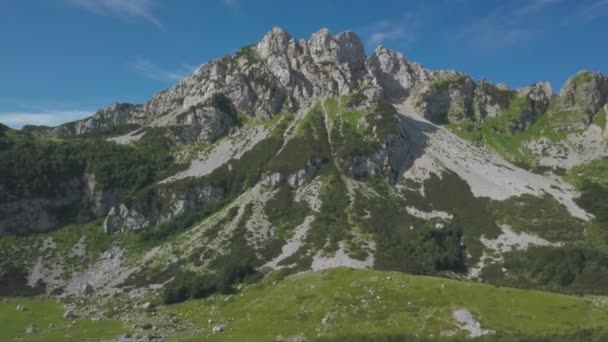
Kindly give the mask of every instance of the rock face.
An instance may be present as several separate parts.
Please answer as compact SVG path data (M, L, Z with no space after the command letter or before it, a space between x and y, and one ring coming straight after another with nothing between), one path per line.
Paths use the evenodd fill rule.
M551 85L546 82L544 83L536 83L528 87L522 88L517 90L517 97L525 99L524 104L516 110L519 114L519 119L513 122L511 128L511 133L515 133L523 131L526 129L543 114L545 113L549 106L550 102L553 97L553 93Z
M168 136L181 143L210 142L228 133L232 127L238 125L238 120L228 112L206 105L218 95L224 97L234 112L259 118L268 118L282 111L296 111L307 108L319 98L358 94L364 95L363 106L382 100L399 101L409 99L414 110L435 123L459 122L468 119L480 121L487 117L496 117L507 110L513 97L521 95L530 99L530 106L513 130L518 131L546 111L553 94L548 83L540 83L514 92L503 85L494 85L485 80L477 82L465 74L453 71L429 71L421 65L409 61L401 54L379 46L367 58L362 42L355 33L348 31L333 35L325 28L313 33L310 39L297 40L281 28L272 28L257 44L243 48L231 56L225 56L205 63L193 74L172 87L157 94L144 105L112 104L89 118L52 128L29 127L25 129L47 136L62 136L94 132L110 132L126 125L137 127L142 125L171 126ZM608 101L608 78L598 73L582 72L568 81L560 93L552 112L582 112L585 123ZM170 125L162 119L175 114L178 118Z
M596 72L581 71L576 75L569 79L559 93L559 99L550 111L550 114L559 119L563 113L573 113L567 117L565 124L571 123L571 126L585 127L590 124L595 114L599 112L602 107L608 103L608 78L600 73Z
M188 144L198 142L210 143L227 134L233 127L237 127L239 123L236 109L229 99L220 94L217 94L205 103L198 104L189 108L176 116L176 121L169 126L169 138L174 141L179 143Z
M193 186L184 191L179 191L174 189L164 188L155 189L156 194L150 194L155 198L162 203L152 204L146 202L140 203L132 203L128 205L123 203L112 208L109 212L104 222L104 229L107 234L131 230L140 230L149 226L166 222L179 215L221 199L223 195L223 190L211 187L205 187Z
M506 124L497 128L511 134L525 130L542 115L549 112L557 124L572 124L571 115L583 125L588 125L593 117L608 101L608 78L598 73L582 72L568 81L557 97L548 83L539 83L517 90L483 80L477 82L465 74L454 71L429 71L421 65L407 60L404 55L379 46L367 57L361 39L354 33L349 31L333 35L326 29L319 30L308 39L297 40L281 28L272 28L257 44L243 48L231 56L225 56L205 63L192 74L172 87L155 95L144 105L112 104L88 118L53 128L29 127L24 129L40 136L59 137L91 133L113 135L137 133L138 138L153 132L179 146L197 143L212 143L238 129L243 118L269 119L281 112L304 113L325 98L349 98L352 103L349 109L368 109L379 103L399 101L408 104L408 110L419 114L434 123L482 122L490 118L505 118ZM29 227L25 231L44 231L56 226L59 220L52 212L77 203L82 221L105 216L104 229L109 233L140 229L167 221L177 216L222 198L226 195L226 184L216 187L198 184L181 187L179 191L158 184L150 186L149 197L123 201L127 195L124 189L99 190L93 176L86 174L67 183L61 196L45 197L25 195L0 197L0 235L10 233L15 226ZM384 117L385 125L367 124L365 133L382 134L373 139L374 149L349 155L340 161L345 173L356 179L379 175L395 183L412 158L405 131L397 128L402 124L392 118ZM302 186L314 178L322 161L311 159L299 170L286 177L292 187ZM581 117L562 113L583 113Z
M58 190L52 193L43 194L31 192L27 188L23 191L16 193L0 187L0 236L18 233L43 232L58 226L62 223L66 212L78 212L76 220L80 222L86 222L106 215L112 206L116 205L125 196L125 191L118 189L102 189L91 174L85 173L81 176L75 177L64 180L56 180Z
M142 110L144 106L125 103L114 103L96 112L93 116L80 120L60 125L56 127L32 126L24 126L22 130L29 131L39 136L52 137L61 137L84 134L94 132L105 133L109 133L117 129L122 125L128 128L134 128L140 126L146 118L146 113Z

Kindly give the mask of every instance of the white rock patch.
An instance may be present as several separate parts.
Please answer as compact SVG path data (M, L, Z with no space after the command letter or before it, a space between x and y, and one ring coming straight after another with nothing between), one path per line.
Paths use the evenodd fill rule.
M279 268L278 263L290 256L294 254L303 245L303 240L307 233L310 228L311 223L314 221L315 217L313 216L308 216L304 219L303 223L296 227L294 234L287 242L282 248L281 254L275 258L264 265L264 267L270 267L274 269Z
M327 269L340 267L361 268L371 268L374 263L374 257L371 252L364 261L352 259L345 253L343 243L340 243L340 248L336 251L335 255L331 257L327 257L320 254L320 252L316 254L313 258L312 267L311 265L312 270L317 271Z
M322 181L318 178L316 178L303 187L298 188L295 195L295 201L306 201L310 209L315 212L319 212L322 202L319 197L321 191Z
M488 239L482 236L480 240L487 248L503 253L515 250L524 250L531 246L560 246L564 244L560 243L553 243L540 237L524 232L518 233L513 231L509 225L501 225L503 233L495 239Z
M125 145L133 143L139 140L145 135L146 131L144 130L139 129L137 130L136 130L120 136L108 138L107 141Z
M479 261L475 266L470 268L468 272L467 277L472 279L479 278L482 270L488 262L494 262L498 263L503 261L502 253L504 253L516 250L525 250L531 246L563 246L562 242L554 243L540 237L524 232L518 233L513 231L509 225L501 225L502 233L495 239L489 239L483 236L479 240L484 244L485 249ZM492 251L499 254L491 256L487 251Z
M538 157L539 165L569 169L575 166L589 162L593 160L608 156L608 140L605 139L601 128L596 125L591 125L588 129L581 133L575 133L569 134L565 140L558 142L551 142L548 138L543 138L530 142L525 146Z
M526 194L530 194L541 197L546 193L550 194L566 207L572 216L586 220L590 220L590 216L573 201L577 194L572 187L558 179L535 174L514 166L495 154L486 149L474 145L450 132L445 128L434 124L417 115L407 111L408 106L400 105L398 109L403 114L406 121L405 129L412 145L413 152L417 159L422 159L429 172L440 175L443 170L451 170L467 182L476 197L487 197L497 200L504 200L511 197ZM412 177L409 169L403 176Z
M268 136L270 132L269 129L263 126L255 126L248 129L244 132L233 137L230 137L219 142L210 152L202 154L196 159L192 161L189 168L170 177L159 183L167 183L190 177L202 177L209 174L232 159L239 159L242 155Z
M495 333L495 331L487 329L482 329L480 322L477 321L469 310L465 309L458 309L452 312L453 319L458 323L460 329L469 332L469 337L473 337L473 338L481 336Z
M441 219L445 221L450 221L452 220L454 216L446 212L442 211L432 210L434 211L428 212L422 211L414 207L409 206L405 208L407 209L406 210L410 215L426 220L437 219Z
M79 240L72 248L70 252L70 256L77 257L81 258L86 256L86 248L87 246L86 241L86 237L82 236Z

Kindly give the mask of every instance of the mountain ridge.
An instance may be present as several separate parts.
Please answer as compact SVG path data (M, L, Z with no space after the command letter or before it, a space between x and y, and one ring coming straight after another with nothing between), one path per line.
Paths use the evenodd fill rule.
M334 36L325 28L314 33L309 40L302 39L298 41L284 30L274 27L258 43L242 49L233 56L224 56L201 65L196 72L172 87L155 94L148 102L142 105L133 105L125 111L126 104L113 104L101 110L93 117L62 125L55 129L51 135L80 134L96 129L104 129L125 122L139 125L171 110L185 110L206 101L213 93L224 93L231 88L235 93L230 100L236 104L237 110L256 116L269 117L279 112L284 104L291 112L310 105L306 100L318 97L333 97L351 94L363 83L369 82L364 94L372 101L382 98L391 99L408 97L417 83L427 83L433 81L420 97L440 96L445 103L445 95L433 94L433 86L442 86L460 81L465 83L456 87L454 94L448 96L448 101L464 96L466 108L454 108L458 113L451 121L459 121L468 116L475 116L481 119L487 115L494 116L505 110L505 104L494 98L497 91L514 91L526 98L528 91L535 91L534 97L542 96L546 102L558 94L569 98L566 109L575 105L572 101L575 81L583 77L591 77L601 90L600 99L605 92L606 77L599 73L580 72L568 80L559 93L555 94L547 83L535 83L528 87L513 90L491 84L483 79L477 82L465 74L455 71L445 70L431 71L414 62L410 62L400 53L378 46L370 56L366 56L361 41L353 31L345 31ZM280 95L269 96L268 89L262 89L262 97L254 88L252 93L246 89L260 87L253 79L256 75L246 75L254 86L250 87L243 84L242 75L237 69L234 81L224 79L225 86L216 89L213 85L200 86L201 80L209 80L211 84L218 82L218 76L226 72L227 64L233 63L230 57L236 57L236 63L242 63L261 56L262 66L257 68L266 69L271 75L257 69L250 72L262 72L256 77L270 77L278 82L270 87ZM310 70L324 63L338 66L337 74L331 75L330 80L338 83L331 89L314 89L313 84L325 84L329 82ZM437 116L436 111L421 104L415 108L433 122L439 122L443 119ZM601 100L591 104L593 115L601 106ZM263 98L258 108L253 108L258 101L251 99L250 95ZM537 117L546 111L546 106L535 112ZM368 75L360 75L361 69L367 69ZM440 102L436 97L428 102ZM24 129L36 131L33 126ZM309 81L304 75L314 77ZM476 90L479 100L474 100ZM472 108L473 100L478 108Z
M171 303L236 292L245 284L266 277L345 267L395 271L566 293L605 294L608 282L608 211L602 200L607 195L606 76L584 71L571 78L557 95L546 82L514 90L453 71L431 71L382 46L366 57L360 39L350 31L333 36L325 29L299 41L275 27L256 44L202 65L195 73L141 105L113 104L87 119L52 128L28 127L21 130L0 127L0 294L53 294L68 297L90 296L112 303L119 297L125 315L129 303ZM84 304L82 310L99 311Z

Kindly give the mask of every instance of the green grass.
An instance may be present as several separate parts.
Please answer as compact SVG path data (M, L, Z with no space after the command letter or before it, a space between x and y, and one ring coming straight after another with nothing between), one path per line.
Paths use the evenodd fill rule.
M598 126L602 129L602 132L606 127L607 116L608 114L607 112L608 110L606 106L601 109L596 114L593 118L593 124L597 125Z
M117 320L92 321L87 319L78 318L73 321L63 318L64 309L61 304L49 299L33 298L13 298L0 301L0 341L38 341L42 342L61 341L102 341L117 337L125 332L121 322ZM15 311L18 304L26 307L28 311L22 312ZM25 331L30 324L36 328L34 333L29 334Z
M416 335L422 337L438 336L443 331L454 331L458 336L462 337L451 317L453 310L463 307L474 313L484 328L507 334L517 333L533 337L579 331L584 329L601 328L608 326L608 308L582 298L534 291L513 289L437 278L414 276L399 273L365 270L335 269L330 271L304 273L292 276L278 282L271 276L261 283L248 287L242 294L233 296L217 296L205 301L192 301L168 307L169 311L206 329L216 324L226 323L226 330L219 334L190 337L174 335L173 340L188 341L270 341L279 336L287 337L302 336L308 339L364 336L375 337ZM325 325L320 322L326 314L330 317L330 323ZM215 322L209 326L207 319L211 319Z
M44 256L43 260L44 264L61 263L72 266L65 271L70 271L83 269L111 246L112 242L116 240L116 237L105 234L102 228L102 224L100 220L86 224L77 224L66 226L48 233L16 236L10 236L0 237L0 260L12 262L34 261L40 256ZM72 254L72 249L83 237L86 255L81 257ZM44 240L51 241L55 244L56 249L43 251L42 248Z
M608 159L604 158L597 159L589 163L580 165L573 168L566 173L565 179L574 185L577 189L581 189L584 183L587 182L598 184L604 187L608 187Z
M553 117L547 114L543 114L531 125L524 131L513 134L508 134L504 130L508 125L509 121L501 116L494 118L487 118L482 124L475 124L469 120L459 123L445 125L455 134L471 142L488 147L496 152L509 161L518 165L528 168L532 168L537 164L535 156L525 146L526 143L542 138L546 138L553 143L557 143L564 140L568 134L576 132L572 130L568 131L557 130L554 126ZM513 113L506 115L512 118L517 117L516 112L512 107ZM522 103L513 106L518 107Z
M551 241L565 241L572 242L584 239L585 230L589 225L585 222L571 216L566 208L550 195L546 195L542 198L530 195L523 195L510 198L503 201L490 201L490 207L495 214L498 223L510 225L514 231L532 233Z
M584 71L579 73L575 76L574 77L572 81L573 82L578 86L580 86L590 82L593 80L593 74L588 71Z

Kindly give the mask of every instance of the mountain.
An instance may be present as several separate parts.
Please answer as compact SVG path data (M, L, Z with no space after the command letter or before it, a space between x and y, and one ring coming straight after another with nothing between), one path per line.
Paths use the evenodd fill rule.
M334 36L325 28L299 41L280 28L273 28L258 43L200 66L193 74L142 104L114 103L88 118L54 127L26 126L21 131L0 126L0 295L15 296L47 294L68 298L93 298L70 304L88 317L103 318L134 316L133 305L173 304L188 299L238 293L247 284L277 278L279 285L303 272L345 267L392 271L572 294L605 294L608 282L608 209L602 200L608 193L606 114L608 110L608 77L585 71L573 76L556 95L548 83L537 83L518 90L475 79L457 71L431 71L380 45L367 57L360 39L350 30ZM484 329L474 331L512 334L515 330L483 321ZM470 312L454 310L454 320L466 326L473 319ZM586 325L542 333L576 333L601 326ZM179 330L176 325L160 329L166 338ZM411 330L398 330L400 336L414 334Z

